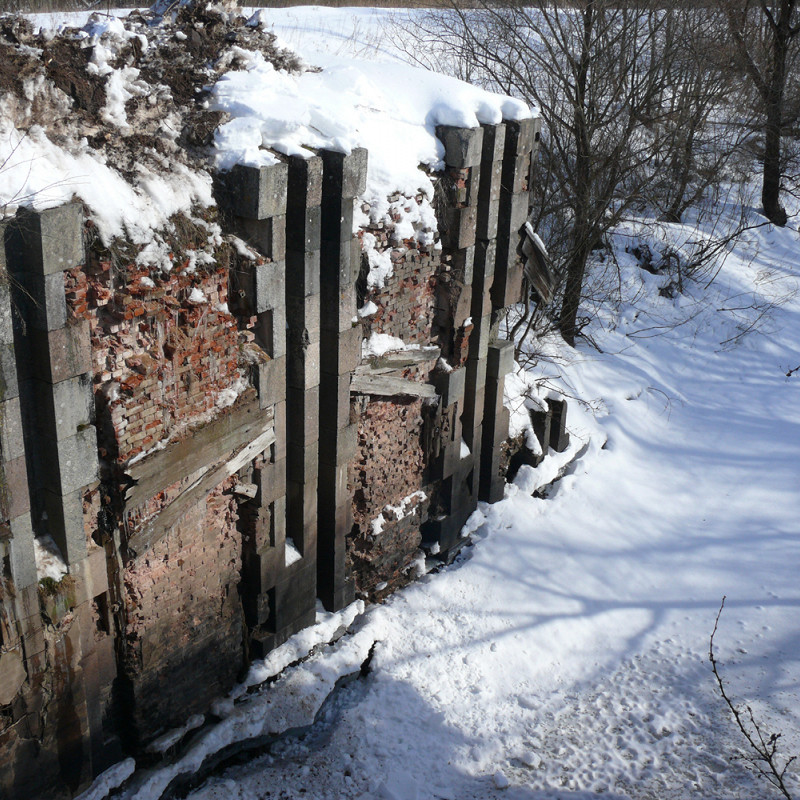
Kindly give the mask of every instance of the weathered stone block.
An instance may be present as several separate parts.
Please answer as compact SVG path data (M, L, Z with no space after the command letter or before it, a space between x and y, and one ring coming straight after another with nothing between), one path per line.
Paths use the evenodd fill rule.
M95 410L91 375L87 373L53 384L49 384L34 378L34 393L44 401L39 403L40 421L44 423L45 429L59 441L65 440L75 435L83 428L94 423Z
M287 302L320 294L320 254L319 250L307 252L288 250L286 258L286 284ZM315 317L319 318L318 310Z
M515 158L519 155L530 152L537 140L537 134L541 127L541 120L532 118L523 120L504 120L506 127L505 150L505 158Z
M0 398L10 399L19 396L19 388L17 372L16 356L13 343L7 344L0 344Z
M288 334L289 342L296 341L299 335L304 341L319 342L321 328L320 315L321 298L318 293L305 296L294 294L288 294L286 300L286 312L289 329Z
M472 290L471 286L467 285L462 287L455 303L451 308L452 319L454 327L458 328L464 325L467 320L472 316Z
M274 409L274 427L276 439L274 444L271 447L272 454L271 463L278 463L284 461L287 456L287 403L285 400L275 404Z
M317 493L318 485L315 477L314 482L301 482L291 479L287 480L287 536L291 536L301 553L305 543L310 537L309 526L313 526L316 531L317 517L317 506L318 500Z
M320 518L320 524L325 525L332 522L335 509L341 506L348 506L352 512L352 504L347 485L348 479L348 463L327 463L321 460L320 464L318 494L320 509L325 509L328 515L326 519Z
M485 392L486 359L468 361L465 368L467 372L462 419L464 430L464 437L472 447L468 432L479 425L483 417Z
M287 446L287 495L289 495L289 483L302 484L313 487L315 494L319 470L319 453L317 440L311 440L311 432L309 434L310 443L305 445L298 441L290 439L290 443ZM316 429L316 425L312 426Z
M44 489L40 495L44 508L48 515L47 526L50 533L58 545L68 564L77 563L86 557L86 538L83 521L82 492L79 490L63 496Z
M283 215L286 211L288 180L288 165L283 162L266 166L256 167L236 165L225 178L229 193L230 210L236 215L253 220L261 220L279 215Z
M11 574L18 592L29 586L35 586L38 582L38 576L35 561L33 540L34 536L32 528L30 513L24 513L18 517L11 519L10 524L12 538L9 544Z
M97 480L98 474L98 464L96 430L92 424L72 436L52 443L57 451L57 464L52 464L49 469L41 469L41 477L44 488L58 495L65 496Z
M26 376L38 378L46 382L54 384L75 376L90 372L92 368L92 360L89 323L83 320L79 322L71 322L66 327L53 331L29 330L26 339L29 348L28 357L21 364Z
M259 313L277 308L285 303L285 283L286 261L278 261L254 265L253 277L255 300L255 312Z
M530 190L528 184L530 176L531 157L529 153L517 156L514 165L514 176L511 188L512 193L524 193L529 196Z
M476 229L477 205L458 209L447 209L445 213L445 225L440 230L442 246L447 249L459 249L474 246L476 239Z
M320 206L322 200L323 160L318 156L305 157L297 155L289 157L288 170L288 182L287 209L295 210Z
M9 461L18 457L25 456L21 414L19 397L14 397L0 403L0 454L3 461Z
M484 316L478 319L473 318L474 329L470 335L468 361L485 361L488 357L489 343L491 339L491 316ZM484 381L485 379L485 370L484 372Z
M18 210L16 218L12 223L19 233L20 242L24 250L25 269L46 276L57 273L61 278L61 273L84 263L83 230L83 211L80 203L68 203L54 208L39 212L23 207ZM18 267L14 262L8 265L13 273ZM61 286L63 294L63 277Z
M316 596L316 563L312 558L311 563L296 562L291 576L275 586L275 629L279 630L293 626L299 623L308 624L309 614L312 624L315 618Z
M260 471L258 482L260 490L260 501L262 505L269 505L275 502L277 498L285 496L286 492L286 463L285 459L278 462L264 465Z
M291 390L309 390L318 388L320 381L320 346L318 341L308 342L303 338L294 336L290 330L287 354L287 384L290 388L288 399L293 403L297 402L297 391L292 392Z
M449 406L463 398L465 388L466 370L463 368L459 369L455 369L450 372L439 372L434 377L434 383L437 392L442 398L442 405L446 407Z
M337 429L320 427L320 462L325 464L338 466L345 465L351 461L355 455L357 447L357 425L353 424Z
M320 430L324 429L337 431L350 423L350 389L351 377L349 373L341 375L332 375L322 372L320 384L321 398L325 398L320 409Z
M482 151L484 131L482 128L461 128L450 126L437 126L436 135L442 141L445 150L444 159L446 165L458 168L474 167L480 164Z
M5 260L5 249L2 236L4 231L4 226L0 225L0 275L4 277L0 281L0 345L13 344L13 326L11 304L11 295L8 283Z
M21 648L14 650L8 650L0 654L0 705L6 706L11 704L21 690L28 677L24 666Z
M488 352L487 375L492 378L496 379L505 375L512 371L514 364L514 346L513 342L505 340L498 340L488 345Z
M261 361L254 365L254 380L259 397L260 408L264 409L286 398L286 355L267 361Z
M451 271L455 278L467 285L472 284L474 272L475 246L469 247L455 251L452 255L450 263Z
M24 454L16 458L6 461L0 468L0 511L4 519L13 519L27 513L30 509L30 500L28 488L27 471Z
M295 251L299 253L317 251L321 248L321 208L317 206L307 208L289 209L287 215L287 225L286 242L287 252Z
M481 126L483 130L482 153L482 164L496 162L500 161L503 157L505 146L506 126L502 123L496 125L488 124L484 124Z
M529 195L525 192L511 195L511 202L510 223L512 235L518 235L527 220L529 213ZM515 250L519 240L512 240L512 250Z
M331 375L349 375L360 363L361 355L362 331L360 327L351 327L337 335L327 334L321 338L321 371Z
M311 386L300 392L293 392L288 399L291 404L288 409L287 422L287 435L290 445L298 445L307 446L317 442L319 437L320 394L318 386Z
M565 400L560 400L549 399L548 402L552 418L549 434L549 446L557 452L563 452L569 447L569 436L566 430L567 404Z
M256 337L256 343L273 359L284 357L287 352L286 303L282 303L257 315L257 323L253 330Z
M285 259L286 251L286 214L281 214L262 220L253 220L238 216L235 221L235 228L238 235L267 258L277 262Z
M366 189L366 185L368 158L368 151L363 148L354 148L349 155L331 150L321 150L320 154L323 160L323 203L336 198L353 198L362 195Z
M338 611L344 608L355 600L355 585L350 581L346 581L338 586L324 587L320 588L319 593L319 597L324 606L327 611L332 612Z
M31 329L42 331L53 331L66 326L67 314L66 298L63 275L60 271L45 275L34 273L17 273L13 276L17 282L14 293L14 301L24 322L19 328L25 332Z

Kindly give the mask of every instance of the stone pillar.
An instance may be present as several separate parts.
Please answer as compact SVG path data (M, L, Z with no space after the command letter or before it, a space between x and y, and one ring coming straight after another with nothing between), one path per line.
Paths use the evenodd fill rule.
M493 309L502 309L520 301L523 276L523 267L518 251L521 230L528 217L530 204L530 189L529 184L532 152L538 140L541 122L538 118L516 121L505 121L505 136L498 215L496 266L491 296Z
M90 538L91 519L84 520L84 502L99 486L89 330L88 323L69 318L66 300L64 272L83 265L83 212L79 204L69 204L42 212L21 209L7 230L6 243L14 317L14 345L17 356L21 418L34 532L51 534L69 567L70 583L59 582L54 600L48 600L48 614L55 624L69 611L74 621L60 633L56 629L46 665L54 681L52 692L70 697L69 706L59 703L53 719L47 718L58 748L63 780L74 788L103 769L120 754L116 737L105 725L116 668L110 622L106 553ZM31 615L40 613L32 551L19 560L12 545L12 572L21 585L20 610L36 644L25 652L29 679L44 665L39 630ZM6 406L8 453L19 452L20 441L14 442L15 409ZM27 523L20 544L28 540ZM21 485L12 490L18 498ZM20 516L12 505L12 516Z
M502 443L508 438L510 413L503 405L505 375L512 370L514 362L514 347L511 341L497 340L489 344L488 353L486 390L486 400L483 429L482 457L481 461L479 495L480 499L486 502L496 502L504 497L505 478L500 474L500 455Z
M324 149L321 153L323 162L321 284L321 316L322 338L320 366L320 391L324 401L319 409L318 593L327 610L340 610L354 599L354 587L346 572L346 538L353 526L352 499L348 490L348 466L355 453L357 442L357 424L350 424L350 379L361 358L361 327L352 325L356 310L355 284L360 267L360 245L353 231L354 200L366 190L367 151L358 147L348 155Z
M509 414L503 405L504 377L513 367L513 343L496 339L497 328L506 308L522 300L523 265L518 252L520 233L529 213L532 152L539 138L540 120L530 119L521 121L506 121L503 125L486 126L485 141L492 142L492 147L484 147L484 161L482 172L481 212L486 215L486 222L479 218L478 227L481 240L476 259L475 294L483 272L483 297L482 314L490 313L491 332L487 332L488 371L485 376L479 493L480 500L494 502L502 498L504 481L499 474L499 448L508 435ZM482 353L484 344L481 336L478 343ZM473 305L473 313L478 314L477 304Z
M318 454L319 444L320 368L320 275L322 160L316 156L309 158L294 156L289 159L287 202L287 268L285 294L287 329L287 445L287 512L286 535L290 540L283 579L276 586L275 605L279 629L291 627L296 630L314 622L316 596Z
M439 311L448 323L439 323L440 329L446 331L443 350L450 360L454 372L437 375L436 386L442 400L441 415L442 427L449 430L440 445L441 451L434 465L435 478L441 481L437 503L446 518L430 521L425 528L425 542L436 541L444 553L458 544L458 535L465 521L477 506L478 470L480 455L486 356L479 360L474 340L482 338L488 344L489 317L485 320L473 310L482 300L475 292L475 260L480 243L476 240L483 178L484 129L480 128L469 129L440 126L436 133L445 146L445 173L439 181L445 190L446 207L440 224L444 270L439 275Z
M221 200L233 217L233 228L265 257L265 263L252 266L252 274L238 279L250 308L244 315L257 314L256 341L264 355L254 367L260 407L273 410L275 439L266 458L259 459L254 474L258 490L255 500L258 505L255 537L244 549L242 588L252 656L262 657L299 629L314 622L316 570L316 472L319 341L319 209L321 189L321 160L293 158L288 161L258 168L237 166L221 179ZM311 522L305 515L313 507Z
M16 339L20 365L22 408L30 459L29 472L33 500L34 528L49 531L69 565L86 558L87 550L83 520L82 497L85 490L98 483L98 462L91 375L91 354L88 323L68 320L63 272L83 264L82 210L79 204L69 204L40 213L20 209L13 225L9 268L15 287L13 300L21 311L17 322Z

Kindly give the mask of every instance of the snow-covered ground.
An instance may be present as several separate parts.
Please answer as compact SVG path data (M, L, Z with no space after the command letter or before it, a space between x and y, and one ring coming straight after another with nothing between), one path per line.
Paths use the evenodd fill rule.
M746 699L768 729L783 732L787 751L800 751L800 582L800 374L785 375L800 364L800 301L797 296L800 239L796 215L786 229L759 228L746 235L708 292L695 285L675 301L657 296L657 280L618 253L626 297L639 299L603 313L593 333L602 353L584 346L573 352L543 342L551 358L540 362L536 373L571 396L568 426L575 450L586 450L544 499L527 494L540 480L526 469L502 500L472 519L472 545L452 567L431 575L353 619L350 634L279 676L268 688L218 703L219 727L200 732L179 765L137 775L121 794L127 800L155 800L176 773L196 770L205 754L236 740L298 729L264 754L214 775L189 795L196 800L250 800L254 798L511 799L616 797L672 799L772 797L770 790L733 758L742 742L717 694L707 661L708 641L723 594L728 597L715 643L723 674L736 698ZM373 11L273 10L276 32L312 63L321 53L393 56L372 34L383 24ZM320 615L321 626L275 652L252 680L274 674L351 620ZM357 670L372 650L369 674L338 689L317 713L339 677ZM731 341L768 301L779 301L750 334Z
M569 428L575 444L589 439L588 450L545 499L535 499L514 485L501 503L483 508L484 519L471 536L474 543L451 568L428 576L356 620L355 634L284 675L266 694L277 707L302 684L332 686L319 670L348 654L353 670L374 643L370 675L340 691L305 738L288 738L260 757L215 776L189 796L197 800L268 798L589 798L749 798L774 796L733 758L742 743L716 691L707 660L709 638L723 594L728 597L715 643L723 674L735 696L749 702L769 730L783 732L787 752L800 750L800 588L796 576L800 558L800 382L784 373L800 364L800 301L792 295L733 349L719 346L738 329L724 308L759 283L785 298L796 288L799 240L796 221L787 230L759 229L729 258L717 285L676 302L654 296L653 278L630 263L622 265L624 281L650 288L637 307L622 308L615 331L596 331L603 354L583 348L549 363L550 380L588 403L571 402ZM690 321L655 337L639 336L657 314L664 321ZM517 482L530 488L534 475L524 473ZM758 252L751 264L741 255Z

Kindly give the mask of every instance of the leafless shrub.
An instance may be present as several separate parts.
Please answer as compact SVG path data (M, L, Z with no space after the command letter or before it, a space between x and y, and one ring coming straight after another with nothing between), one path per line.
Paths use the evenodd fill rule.
M726 599L724 595L710 636L709 649L709 659L718 690L725 704L728 708L739 731L747 743L747 750L743 759L756 774L771 785L787 800L794 800L787 785L787 772L798 756L784 757L778 752L782 733L768 733L762 723L757 720L750 705L740 706L732 699L721 676L719 664L714 651L714 640Z

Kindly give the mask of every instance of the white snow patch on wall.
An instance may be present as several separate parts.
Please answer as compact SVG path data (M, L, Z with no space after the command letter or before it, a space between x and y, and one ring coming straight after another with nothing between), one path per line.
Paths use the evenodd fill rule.
M69 571L59 547L49 534L34 536L34 556L39 580L49 578L55 581L60 581Z

